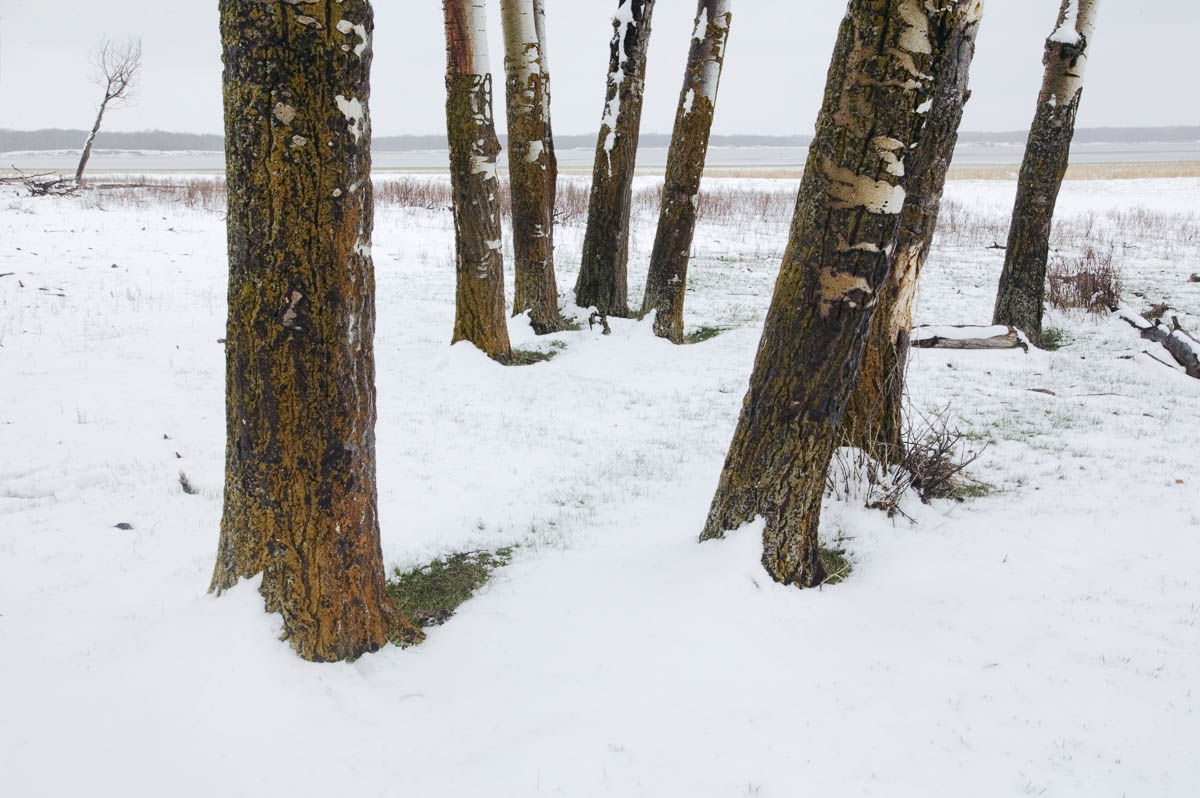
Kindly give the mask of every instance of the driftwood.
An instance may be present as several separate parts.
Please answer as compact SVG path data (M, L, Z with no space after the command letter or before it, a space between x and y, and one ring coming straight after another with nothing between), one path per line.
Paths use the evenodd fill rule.
M1030 345L1028 339L1012 326L1000 325L984 326L962 325L952 326L929 326L913 328L911 335L911 346L919 348L931 348L977 350L1002 349L1019 349L1028 352Z
M0 184L19 184L23 186L29 191L31 196L71 196L80 190L81 186L73 180L56 176L51 177L51 173L27 174L18 169L14 165L13 169L19 174L14 176L0 177Z
M1143 339L1160 344L1172 357L1188 376L1200 379L1200 343L1182 328L1176 316L1172 316L1172 323L1170 327L1158 321L1152 323L1126 306L1119 306L1113 310L1118 318L1135 328ZM1147 352L1152 357L1157 360L1162 360Z

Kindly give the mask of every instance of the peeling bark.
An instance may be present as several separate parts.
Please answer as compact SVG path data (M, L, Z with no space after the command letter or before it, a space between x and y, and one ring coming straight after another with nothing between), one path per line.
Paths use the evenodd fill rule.
M881 289L844 423L846 441L882 460L897 464L901 459L902 404L914 299L920 272L930 252L946 178L955 147L964 105L969 96L968 79L979 19L952 29L945 43L946 61L928 107L923 110L926 121L919 145L906 154L899 151L890 140L876 140L871 143L889 155L881 155L903 179L906 194L889 275Z
M1044 305L1045 280L1050 229L1058 193L1067 167L1076 116L1082 93L1084 73L1099 0L1062 0L1056 27L1045 43L1043 60L1045 72L1018 179L1017 191L993 318L993 324L1010 324L1019 328L1036 342L1040 339Z
M443 0L447 50L446 105L455 234L456 264L456 314L452 343L466 339L496 361L507 362L511 357L504 300L498 182L495 168L500 146L494 128L492 105L492 81L488 60L485 3L480 0Z
M536 333L543 334L564 329L557 303L558 294L553 260L553 235L556 168L549 133L549 72L537 21L540 16L532 0L501 0L501 11L505 43L505 56L509 170L512 199L515 286L513 316L529 311L531 324Z
M840 28L830 68L824 100L799 193L788 242L737 427L701 539L716 538L760 515L765 518L763 566L777 582L803 587L820 584L825 575L819 556L817 529L825 478L880 290L889 274L906 194L902 177L905 154L920 148L925 129L923 109L956 55L947 47L960 27L977 23L983 8L980 0L955 0L937 5L910 0L851 0Z
M229 261L226 392L226 478L221 533L211 590L219 593L259 573L267 610L282 614L284 634L301 657L319 662L353 658L393 641L412 642L423 636L397 610L386 590L378 526L374 428L376 417L373 348L375 320L373 267L370 252L373 207L370 177L369 78L371 49L350 47L342 23L360 26L369 40L373 15L369 2L267 4L256 0L221 0L219 7L223 49Z
M636 154L639 137L647 54L654 0L618 0L618 10L613 19L613 36L610 42L610 60L606 85L605 106L598 138L580 270L575 287L575 302L581 307L595 306L602 314L622 317L629 316L627 276L629 221Z
M683 340L683 309L690 252L695 227L697 203L731 19L731 0L699 0L683 86L680 94L667 162L661 207L642 306L643 315L655 310L654 333L679 345Z

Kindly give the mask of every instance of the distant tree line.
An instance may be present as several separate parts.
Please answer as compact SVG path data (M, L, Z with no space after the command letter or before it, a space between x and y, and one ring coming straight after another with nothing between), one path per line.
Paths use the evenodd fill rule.
M215 134L193 134L154 130L130 132L99 132L94 145L97 149L180 151L223 151L223 136ZM1078 143L1102 143L1188 142L1200 140L1200 126L1175 126L1171 127L1101 127L1075 129L1073 140ZM88 135L86 130L45 129L30 131L0 129L0 151L77 150ZM732 134L722 135L712 134L709 142L711 146L772 147L805 147L812 141L812 135L787 135L773 136ZM381 152L447 149L447 140L444 133L420 135L380 136L374 138L373 149ZM990 132L959 132L959 143L1025 144L1029 130ZM592 148L596 145L595 134L562 135L555 133L555 144L559 149ZM670 143L670 134L642 133L639 146L649 148L666 148ZM500 133L499 138L502 147L507 148L507 136Z

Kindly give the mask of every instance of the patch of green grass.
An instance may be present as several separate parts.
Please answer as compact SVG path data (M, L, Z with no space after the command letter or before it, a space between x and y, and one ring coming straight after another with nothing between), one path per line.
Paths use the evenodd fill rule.
M1059 328L1048 328L1042 332L1038 342L1041 349L1048 351L1055 351L1068 345L1073 342L1066 330Z
M388 589L398 608L416 625L423 628L442 624L452 616L457 608L487 582L494 570L511 562L513 546L492 551L479 550L451 554L407 571L394 570L394 578L388 581Z
M729 329L724 327L710 326L703 326L685 335L683 339L684 344L694 344L706 341Z
M190 495L195 495L199 493L198 489L194 487L184 472L180 470L179 475L179 482L184 493Z
M989 483L968 477L960 476L956 481L952 492L953 498L959 501L989 496L997 491L997 487Z
M506 365L515 366L525 366L540 362L548 361L557 355L564 345L556 341L551 343L552 348L546 351L527 349L513 349L511 356Z
M836 585L846 580L852 572L853 566L844 548L836 544L832 547L821 546L819 550L820 559L827 575L821 585Z

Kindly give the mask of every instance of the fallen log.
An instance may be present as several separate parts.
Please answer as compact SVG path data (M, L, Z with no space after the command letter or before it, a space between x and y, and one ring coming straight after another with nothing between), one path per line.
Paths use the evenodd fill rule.
M1118 305L1113 312L1118 318L1137 329L1141 338L1161 345L1189 377L1200 379L1200 343L1183 329L1179 323L1177 317L1172 316L1172 325L1169 327L1160 321L1151 322L1125 305Z
M940 326L921 326L913 328L910 334L910 345L917 348L933 348L975 350L1004 349L1021 349L1028 353L1030 346L1028 339L1018 330L1012 326L1000 325L981 326L975 325L944 325Z

